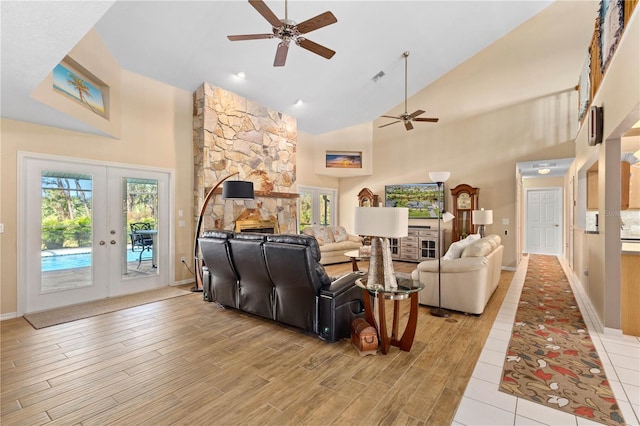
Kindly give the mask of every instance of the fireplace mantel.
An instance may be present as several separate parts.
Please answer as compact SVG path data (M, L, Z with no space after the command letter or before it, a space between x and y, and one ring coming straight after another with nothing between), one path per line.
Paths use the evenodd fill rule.
M299 198L300 195L297 193L270 192L264 191L255 190L254 193L255 197L279 198ZM217 188L214 192L214 194L222 194L222 188ZM205 192L209 192L210 188L205 188Z

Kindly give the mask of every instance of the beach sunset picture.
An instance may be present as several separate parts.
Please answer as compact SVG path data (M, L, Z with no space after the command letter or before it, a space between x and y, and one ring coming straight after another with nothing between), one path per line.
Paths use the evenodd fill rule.
M58 64L53 71L53 88L60 93L80 103L99 115L104 116L105 111L102 91L98 88L61 64Z
M361 152L326 152L326 168L362 168L362 156Z

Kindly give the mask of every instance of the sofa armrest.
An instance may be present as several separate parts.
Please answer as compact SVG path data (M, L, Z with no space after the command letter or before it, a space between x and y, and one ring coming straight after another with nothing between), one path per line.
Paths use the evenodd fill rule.
M466 272L468 271L479 270L488 266L488 259L483 256L479 257L467 257L455 259L441 260L441 273L447 273ZM419 263L416 270L422 272L429 272L438 273L438 259L433 260L429 260Z
M332 281L331 284L323 287L320 292L320 295L325 297L334 298L348 290L354 286L356 280L365 276L365 272L360 271L345 274Z
M351 241L360 243L363 241L363 237L356 235L348 234L347 237L348 241Z

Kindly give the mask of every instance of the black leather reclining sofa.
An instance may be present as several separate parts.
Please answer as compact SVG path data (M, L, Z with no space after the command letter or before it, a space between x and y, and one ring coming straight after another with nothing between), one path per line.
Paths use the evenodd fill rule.
M354 284L361 274L354 272L335 279L330 278L320 263L320 251L316 238L305 235L274 235L217 231L207 231L198 239L204 261L203 274L203 296L205 301L214 302L316 333L322 338L331 342L350 336L350 327L354 318L363 316L362 290Z

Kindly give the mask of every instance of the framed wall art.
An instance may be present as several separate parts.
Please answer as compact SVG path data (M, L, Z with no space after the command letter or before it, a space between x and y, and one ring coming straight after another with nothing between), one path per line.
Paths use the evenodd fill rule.
M326 151L326 168L362 168L362 151Z

